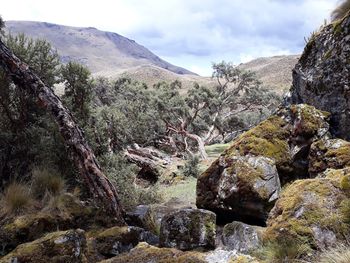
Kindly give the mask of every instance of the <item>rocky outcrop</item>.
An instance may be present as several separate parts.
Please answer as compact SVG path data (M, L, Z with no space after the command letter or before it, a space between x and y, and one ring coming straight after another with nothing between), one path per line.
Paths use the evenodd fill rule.
M86 242L84 232L83 230L68 230L70 231L53 232L39 239L29 243L25 243L19 246L9 254L0 259L0 263L7 263L11 262L22 263L39 263L56 262L75 263L84 262L84 253L86 249Z
M332 131L336 137L350 140L350 113L349 109L350 87L350 12L344 18L326 26L318 32L312 35L298 63L293 71L293 86L291 90L291 103L306 103L322 110L328 111L332 113Z
M234 250L245 253L256 249L262 245L262 234L265 229L261 227L248 225L241 222L235 221L224 226L222 233L222 242L224 247L229 250Z
M311 177L315 177L315 176L329 168L336 169L341 169L345 167L350 166L350 142L345 141L341 139L331 139L327 140L320 140L312 144L309 155L309 173Z
M160 245L164 247L177 248L183 250L187 250L201 247L206 248L215 248L216 222L216 215L212 212L200 209L183 209L165 216L162 220L160 232Z
M344 239L350 229L348 224L350 216L349 213L350 205L349 201L350 177L350 173L343 170L328 170L325 175L325 178L321 178L298 180L287 186L271 211L267 223L267 228L264 234L264 239L270 242L285 242L293 244L307 244L312 248L322 249L334 245Z
M227 221L237 220L259 224L264 224L268 214L279 194L280 188L280 182L284 184L295 179L308 177L308 155L310 146L314 141L327 137L329 126L327 122L329 114L318 110L308 105L291 105L290 107L280 109L276 114L249 131L243 134L237 139L232 144L204 173L199 176L197 183L197 207L214 211L218 214L218 218Z

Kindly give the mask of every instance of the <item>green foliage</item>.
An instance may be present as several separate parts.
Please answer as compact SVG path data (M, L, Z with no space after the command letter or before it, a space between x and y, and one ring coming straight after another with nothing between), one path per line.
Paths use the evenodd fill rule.
M350 10L350 0L343 0L339 6L333 11L331 15L332 19L332 21L335 21L344 18L344 17Z
M5 189L3 194L0 199L1 209L1 214L8 216L24 212L33 208L34 200L31 195L29 186L21 183L13 182Z
M185 176L189 177L191 176L197 178L199 174L199 160L198 156L190 156L188 160L186 162L184 166L182 171Z
M147 189L139 188L134 184L137 168L126 161L123 157L113 154L107 154L99 157L100 164L105 168L105 173L108 177L114 184L117 190L122 204L125 209L131 209L136 206L140 204L149 204L161 202L162 198L158 191L157 187L151 187Z
M86 67L79 64L75 62L70 62L66 65L62 65L60 70L61 76L61 80L65 86L65 90L64 99L67 105L71 110L74 114L79 123L83 126L86 126L89 120L90 116L90 111L92 96L93 82L90 71Z
M42 197L47 193L54 196L58 195L64 191L65 187L65 181L60 174L59 174L55 171L51 169L44 168L38 169L40 168L35 168L32 172L32 193L37 197Z
M56 125L51 119L48 113L37 105L37 99L32 96L28 91L16 86L1 69L0 72L0 168L0 175L3 179L2 184L19 174L25 178L33 166L43 164L56 166L65 169L71 173L71 169L70 162L67 157L66 151ZM57 82L57 66L59 62L59 57L56 51L52 49L49 43L43 40L33 40L28 38L22 34L17 36L7 35L4 38L5 44L21 59L28 64L39 76L44 82L50 86Z

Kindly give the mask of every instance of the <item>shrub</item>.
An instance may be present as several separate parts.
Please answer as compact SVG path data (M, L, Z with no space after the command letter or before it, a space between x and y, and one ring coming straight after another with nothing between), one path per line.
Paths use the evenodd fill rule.
M186 162L183 168L183 174L188 177L192 176L193 177L197 178L197 177L199 174L199 158L196 156L191 156Z
M281 240L280 242L276 242L268 243L262 247L255 253L257 257L261 258L270 263L283 263L302 262L300 259L311 251L309 244L298 241L294 239L289 239L287 240Z
M350 10L350 0L344 0L331 14L333 22L334 21L340 19L342 19Z
M54 196L59 194L64 191L65 185L65 181L56 171L50 170L46 168L40 169L37 168L33 170L32 175L32 190L33 194L37 197L42 197L46 194L54 195Z
M334 248L331 248L322 252L317 261L317 262L324 263L349 263L350 261L350 247L347 245L345 245L341 244Z
M34 200L31 195L29 186L27 185L16 182L13 182L5 189L0 201L1 206L1 213L4 215L9 215L18 214L29 210L33 208L34 202Z

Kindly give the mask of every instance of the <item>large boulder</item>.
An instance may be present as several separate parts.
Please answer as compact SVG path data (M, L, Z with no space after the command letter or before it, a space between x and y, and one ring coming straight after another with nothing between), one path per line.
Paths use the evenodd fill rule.
M279 194L280 188L280 182L284 184L299 178L308 178L308 156L310 145L315 141L328 136L329 125L327 121L329 114L318 110L308 105L293 105L289 107L280 109L277 113L236 139L228 149L203 173L198 177L197 186L197 207L214 211L218 214L218 219L226 221L241 220L256 224L264 224L268 214Z
M216 215L212 212L200 209L182 209L165 216L162 220L160 232L160 245L164 247L177 248L183 250L188 250L201 247L210 249L215 247L216 227Z
M311 177L315 177L315 176L329 168L334 169L341 169L345 167L350 166L350 142L345 141L341 139L331 139L327 140L323 139L316 142L312 144L309 155L309 173Z
M349 197L350 181L350 173L346 170L330 170L325 171L325 178L319 178L300 180L294 182L285 188L280 197L271 211L267 223L267 228L263 235L266 242L286 243L295 244L307 244L312 248L323 249L336 244L344 239L347 235L349 230L350 214L350 201Z
M84 255L86 248L86 242L84 232L83 230L70 230L68 231L54 232L32 242L19 245L14 251L0 259L0 263L8 263L12 262L21 263L38 263L57 262L74 263L85 262Z
M234 221L234 222L225 225L222 232L222 243L224 247L230 250L235 250L244 253L251 251L258 248L262 245L262 235L264 230L265 229L261 227L248 225L241 222Z
M336 136L350 141L350 113L349 109L350 91L350 51L350 13L342 19L334 22L326 26L318 32L313 35L306 46L302 55L293 72L293 85L291 91L291 103L305 103L314 106L319 109L327 111L332 113L332 131Z

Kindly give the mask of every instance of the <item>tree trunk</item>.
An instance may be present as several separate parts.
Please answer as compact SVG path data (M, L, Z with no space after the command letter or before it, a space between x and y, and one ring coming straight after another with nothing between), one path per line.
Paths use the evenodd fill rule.
M43 107L50 112L58 125L61 134L70 153L73 158L78 169L81 177L94 197L101 201L105 207L115 218L117 224L124 225L125 223L123 217L124 212L120 204L116 189L103 173L92 150L89 146L84 137L82 131L77 124L68 109L64 107L61 101L50 88L45 85L37 75L33 73L26 64L20 61L4 44L0 39L0 65L11 78L16 85L23 89L27 90L37 98L37 103L39 107Z
M202 160L204 160L208 158L208 156L205 149L205 145L201 137L195 134L192 134L187 132L186 131L185 136L191 139L196 141L198 145L198 150L200 154Z

